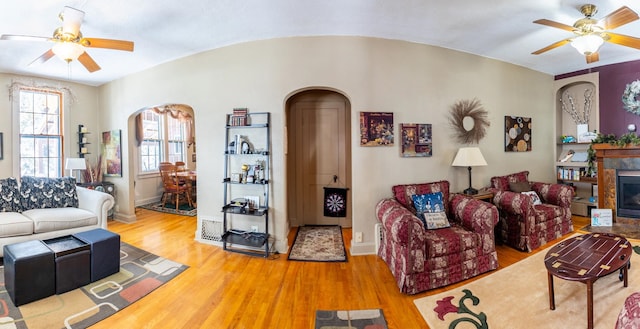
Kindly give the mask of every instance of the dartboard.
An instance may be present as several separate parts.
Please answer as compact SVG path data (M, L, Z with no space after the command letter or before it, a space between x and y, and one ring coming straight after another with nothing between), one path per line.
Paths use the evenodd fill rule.
M325 188L324 209L324 216L333 217L346 217L346 208L347 204L346 197L346 193L347 189L341 188Z
M328 196L326 201L325 206L330 212L337 213L344 209L345 207L345 202L344 198L340 195L336 193L333 193Z

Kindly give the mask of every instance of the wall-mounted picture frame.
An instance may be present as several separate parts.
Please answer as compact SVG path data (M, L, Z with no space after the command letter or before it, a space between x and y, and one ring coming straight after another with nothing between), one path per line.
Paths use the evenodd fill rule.
M121 130L114 130L110 131L102 132L102 147L101 151L102 159L102 168L103 176L115 176L122 177L121 148Z
M505 116L505 152L530 152L532 149L532 119L528 117L509 116Z
M432 157L432 124L401 123L400 125L401 137L401 157Z
M0 160L3 160L3 133L0 133Z
M393 112L360 112L360 124L361 146L393 146L394 144Z

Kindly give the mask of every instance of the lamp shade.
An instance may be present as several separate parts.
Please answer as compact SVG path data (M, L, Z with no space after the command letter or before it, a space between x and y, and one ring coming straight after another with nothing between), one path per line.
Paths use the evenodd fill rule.
M65 42L58 42L52 47L52 51L60 58L68 62L75 60L83 53L85 52L84 47L81 45L73 42L69 42L63 41Z
M65 167L69 170L85 170L86 168L86 162L84 158L67 158L66 161Z
M487 164L479 148L477 147L461 147L458 151L451 166L460 166L464 167L479 166L486 166Z
M604 42L603 38L599 35L595 34L587 34L575 38L570 44L581 54L586 55L590 55L597 52L600 47Z

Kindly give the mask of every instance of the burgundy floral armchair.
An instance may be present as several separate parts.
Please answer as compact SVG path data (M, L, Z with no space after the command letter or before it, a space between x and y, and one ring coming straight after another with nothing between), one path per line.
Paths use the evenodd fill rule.
M461 281L497 268L498 264L494 240L494 228L498 221L498 210L491 204L458 194L450 196L448 181L408 185L397 185L392 188L395 197L382 199L376 206L376 215L383 227L383 234L378 254L387 263L402 293L413 294ZM441 191L444 204L444 210L449 221L450 227L426 230L423 222L417 217L411 195L421 195Z
M498 242L502 242L519 250L529 252L572 231L573 227L570 208L573 195L573 189L567 185L532 182L528 180L528 170L504 176L491 177L491 187L494 194L493 202L499 210L500 220L497 226L497 236ZM536 193L533 198L520 192L523 185ZM535 196L540 200L541 204L534 204Z

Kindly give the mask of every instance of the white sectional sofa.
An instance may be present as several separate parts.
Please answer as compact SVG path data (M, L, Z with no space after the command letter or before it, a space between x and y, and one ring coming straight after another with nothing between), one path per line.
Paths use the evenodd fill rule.
M109 194L76 186L74 177L50 178L22 177L20 183L14 178L0 179L0 256L3 256L3 246L9 244L30 240L43 240L98 228L107 229L107 213L114 205L114 198Z

